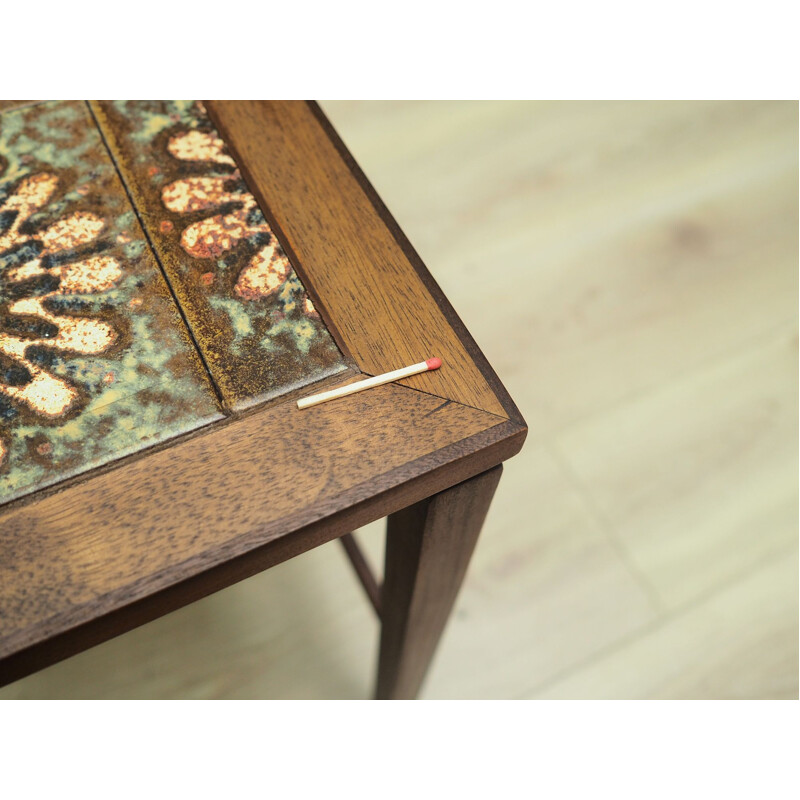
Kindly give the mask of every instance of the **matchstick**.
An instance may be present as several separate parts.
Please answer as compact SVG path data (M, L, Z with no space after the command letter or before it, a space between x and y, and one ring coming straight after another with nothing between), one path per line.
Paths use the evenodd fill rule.
M441 359L434 357L422 362L363 380L298 400L297 407L301 409L316 405L334 399L349 395L366 389L381 385L427 371L438 369L441 365Z

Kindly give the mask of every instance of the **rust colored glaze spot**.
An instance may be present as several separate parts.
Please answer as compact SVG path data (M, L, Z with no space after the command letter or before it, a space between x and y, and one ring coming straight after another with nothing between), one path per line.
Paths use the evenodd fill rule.
M226 215L217 214L187 226L181 236L181 246L188 255L197 258L216 258L235 247L241 241L260 233L272 238L270 244L260 249L241 270L234 288L235 294L246 300L260 300L278 290L289 276L291 266L263 217L254 223L248 221L256 204L255 198L248 192L226 190L225 186L231 182L229 177L194 177L175 181L162 190L162 202L168 210L181 214L212 209L228 203L238 203L240 208ZM226 164L217 149L218 139L213 139L213 145L208 142L202 152L215 157L206 159ZM174 155L187 152L188 148L170 147L170 152ZM190 151L195 155L200 151L198 146ZM204 285L211 285L206 279L207 272L203 277ZM239 178L237 171L233 176Z
M196 130L192 130L173 137L169 140L168 147L170 154L179 159L187 161L213 162L235 166L233 159L228 155L224 153L224 141L213 133ZM180 122L180 114L171 114L170 119L175 122Z
M263 248L256 254L242 271L237 281L234 291L238 296L248 300L259 300L278 290L287 278L291 267L288 260L274 239L271 244ZM310 303L307 297L304 301L304 311Z

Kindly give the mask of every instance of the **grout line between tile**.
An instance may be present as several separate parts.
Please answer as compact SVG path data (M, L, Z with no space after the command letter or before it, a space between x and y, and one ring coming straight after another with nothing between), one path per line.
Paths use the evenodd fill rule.
M187 333L203 366L222 413L229 414L230 411L214 378L208 363L187 319L172 284L161 260L131 192L127 181L110 147L105 134L89 101L85 101L86 106L98 132L104 147L119 178L134 213L164 280Z

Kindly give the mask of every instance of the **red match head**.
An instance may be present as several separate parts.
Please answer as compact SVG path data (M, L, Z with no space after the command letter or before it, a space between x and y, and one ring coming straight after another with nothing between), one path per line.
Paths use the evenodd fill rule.
M432 357L434 358L427 359L426 363L428 370L433 370L438 369L441 365L441 359L437 357Z

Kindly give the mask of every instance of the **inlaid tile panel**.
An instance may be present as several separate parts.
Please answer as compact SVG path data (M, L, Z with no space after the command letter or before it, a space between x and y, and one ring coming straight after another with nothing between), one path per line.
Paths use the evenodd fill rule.
M172 287L224 402L231 408L245 407L343 370L345 362L224 145L200 102L184 101L118 101L91 104Z
M210 381L183 322L86 103L57 101L13 108L0 112L0 504L205 424L222 416Z

